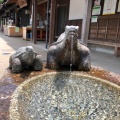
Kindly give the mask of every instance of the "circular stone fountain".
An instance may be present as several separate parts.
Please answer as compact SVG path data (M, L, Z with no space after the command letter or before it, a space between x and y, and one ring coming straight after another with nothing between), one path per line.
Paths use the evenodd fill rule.
M104 80L93 77L82 75L79 73L75 72L69 73L71 72L52 72L54 73L49 73L32 78L24 82L17 88L12 97L10 108L10 120L119 120L120 116L120 87L114 84Z

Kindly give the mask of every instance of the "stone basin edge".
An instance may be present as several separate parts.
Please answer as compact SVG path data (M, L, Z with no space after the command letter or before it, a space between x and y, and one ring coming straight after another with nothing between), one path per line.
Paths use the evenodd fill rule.
M113 89L117 89L115 90L120 91L120 86L116 84L109 81L105 80L101 78L93 77L95 76L85 75L84 74L77 72L70 72L72 73L68 72L52 72L48 73L44 73L41 75L36 76L28 79L19 85L14 92L11 98L10 106L9 108L10 116L10 120L14 120L13 116L15 116L15 120L20 120L19 113L16 111L18 111L18 107L16 106L18 106L17 102L18 104L18 100L17 98L20 92L21 94L23 91L24 86L28 86L26 85L29 84L31 82L38 80L38 78L47 77L45 76L52 75L61 74L66 75L71 74L69 75L74 75L82 77L87 78L90 80L96 81L98 82L102 82L100 83L105 84L113 88ZM16 117L17 115L17 119Z

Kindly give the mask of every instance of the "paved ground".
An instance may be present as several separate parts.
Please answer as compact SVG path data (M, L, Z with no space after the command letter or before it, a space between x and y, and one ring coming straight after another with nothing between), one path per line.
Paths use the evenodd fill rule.
M109 71L116 73L120 75L120 57L115 57L114 55L101 52L99 52L91 50L91 57L92 65L103 68Z
M46 59L47 50L45 48L45 43L46 42L42 41L38 43L40 44L34 45L32 42L23 40L21 37L10 37L6 36L2 33L0 31L0 69L1 67L0 72L0 78L2 77L9 65L9 58L12 53L13 53L19 48L23 46L32 45L37 53L41 54L43 57L43 59ZM111 71L115 73L120 74L120 57L116 57L113 55L109 54L96 51L91 50L91 57L92 65L99 67L101 67L109 71Z

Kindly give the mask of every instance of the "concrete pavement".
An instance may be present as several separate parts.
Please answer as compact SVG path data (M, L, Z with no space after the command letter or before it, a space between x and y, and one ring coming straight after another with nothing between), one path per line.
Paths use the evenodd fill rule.
M92 50L91 51L91 59L92 65L103 68L107 70L115 73L120 74L120 57L116 57L112 54L104 53L105 52L100 52Z
M32 45L37 53L41 54L42 55L44 60L46 60L47 50L46 48L45 50L45 42L43 41L39 41L36 45L29 41L24 40L20 37L10 37L6 36L2 33L0 31L0 69L1 67L0 72L0 78L2 77L9 65L9 58L11 54L15 52L18 48L29 45ZM91 59L92 65L99 67L101 67L109 71L111 71L115 73L120 74L120 57L115 57L114 55L100 52L92 50L91 51Z

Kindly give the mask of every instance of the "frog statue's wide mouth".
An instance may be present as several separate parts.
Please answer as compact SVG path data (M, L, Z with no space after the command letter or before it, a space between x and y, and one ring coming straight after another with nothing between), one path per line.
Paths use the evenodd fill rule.
M72 43L73 45L73 41L75 44L77 42L78 34L77 35L76 31L69 31L66 35L66 41L68 44L68 41L70 45Z
M120 116L119 115L119 108L120 100L119 102L120 91L120 87L114 84L104 80L97 78L89 76L84 75L76 72L51 72L53 73L49 73L34 77L24 82L17 88L12 97L10 108L10 120L42 120L47 120L53 119L58 120L56 119L62 120L66 119L75 120L86 119L84 120L103 119L105 118L110 119L114 119L118 120Z
M28 51L25 53L32 54L36 52L33 51Z
M77 37L78 35L76 31L69 31L69 35L73 35Z
M26 53L28 54L32 54L37 53L35 51L30 49L31 50L27 50Z

